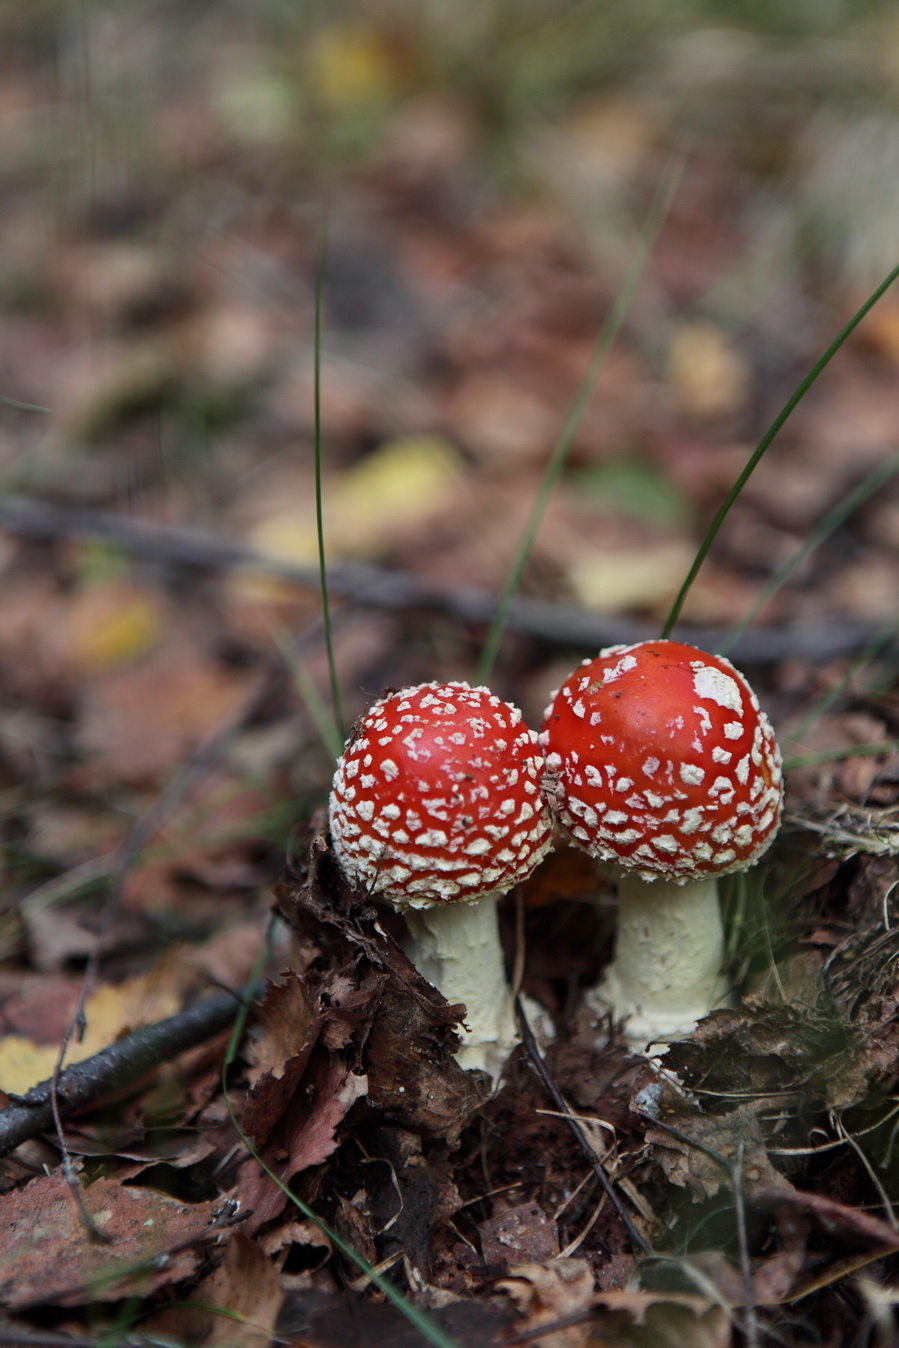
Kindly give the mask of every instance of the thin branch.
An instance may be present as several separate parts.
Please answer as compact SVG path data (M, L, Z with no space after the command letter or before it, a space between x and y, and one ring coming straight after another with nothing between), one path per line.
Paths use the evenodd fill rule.
M150 1069L207 1040L227 1028L232 1022L240 1003L236 994L222 993L186 1009L167 1019L139 1029L89 1058L68 1067L58 1076L57 1093L60 1118L64 1119L113 1091L132 1084ZM0 1112L0 1156L5 1156L23 1142L49 1130L53 1124L52 1079L39 1084Z
M733 1195L744 1303L743 1309L744 1315L743 1332L748 1348L759 1348L759 1326L755 1300L747 1230L745 1198L743 1187L744 1144L742 1140L738 1143L736 1160L731 1161L721 1154L678 1129L664 1122L651 1112L639 1108L638 1113L655 1127L660 1128L686 1145L699 1151L715 1162L726 1172Z
M251 548L199 530L174 528L109 512L61 506L11 494L0 494L0 526L23 536L47 540L63 538L102 539L132 555L166 565L209 570L247 569L272 575L313 591L319 589L318 569L265 556ZM489 624L496 612L497 596L477 587L440 588L406 573L348 562L327 568L329 590L360 606L393 611L424 609L443 613L461 624L477 626ZM599 614L543 600L516 597L509 609L507 629L544 643L593 654L606 645L629 644L657 637L657 629L651 624ZM872 623L841 615L822 620L746 631L734 644L730 656L740 666L775 664L791 656L819 662L856 652L879 631ZM724 634L718 629L680 626L678 639L703 649L714 650ZM899 648L894 634L890 649Z
M63 1065L72 1040L82 1041L86 1027L86 1004L96 982L105 938L118 911L126 877L151 838L175 812L195 783L204 776L223 752L231 737L255 715L270 694L277 671L272 667L260 675L215 728L173 775L163 791L133 825L117 850L111 874L111 882L102 904L97 930L97 937L82 978L78 1002L68 1024L60 1046L54 1073L50 1081L50 1108L64 1172L82 1222L91 1240L99 1242L104 1239L88 1215L70 1159L62 1126L61 1082L64 1076Z
M556 1107L564 1117L581 1150L594 1172L608 1198L626 1229L634 1249L651 1256L653 1251L631 1220L603 1166L551 1077L538 1047L525 1015L520 996L515 996L515 1008L522 1039L531 1061Z

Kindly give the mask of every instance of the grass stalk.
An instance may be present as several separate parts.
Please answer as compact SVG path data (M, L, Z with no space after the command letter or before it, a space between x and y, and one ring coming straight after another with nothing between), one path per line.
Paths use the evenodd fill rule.
M272 623L270 627L273 639L289 670L309 716L326 750L336 761L343 752L344 742L335 720L307 666L297 653L287 631L282 626Z
M0 404L13 409L26 412L44 414L49 414L53 411L51 408L18 400L7 395L0 394Z
M726 654L751 624L769 601L784 585L808 557L840 527L851 514L880 489L899 471L899 453L895 453L879 463L825 515L811 530L801 545L769 578L761 589L744 617L724 634L716 649L719 654Z
M671 206L682 172L680 159L667 170L652 200L624 278L599 334L590 360L549 458L517 549L498 598L497 605L476 667L475 682L483 685L490 678L508 620L509 611L546 510L566 464L575 436L594 394L597 381L607 358L622 329L647 262Z
M321 365L321 336L323 296L327 237L326 228L323 223L319 236L316 258L314 317L314 360L313 373L315 500L320 586L325 645L327 654L334 724L341 747L337 755L341 752L345 737L339 683L334 652L326 563L323 515L323 496L321 470L322 462Z
M669 637L678 620L688 593L728 513L751 475L780 430L802 399L865 316L899 277L898 264L865 301L814 365L784 406L762 438L716 514L698 550L687 575L675 599L661 632L662 639Z

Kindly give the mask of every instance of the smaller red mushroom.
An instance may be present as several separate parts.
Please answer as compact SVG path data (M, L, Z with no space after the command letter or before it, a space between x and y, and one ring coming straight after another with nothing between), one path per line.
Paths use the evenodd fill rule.
M546 715L541 741L547 755L547 792L556 813L577 844L599 859L619 865L619 914L615 956L600 989L600 1001L626 1022L626 1033L633 1044L685 1035L722 997L723 936L715 877L750 867L770 845L779 825L782 806L782 766L773 731L746 679L727 660L677 642L660 640L609 648L574 671L556 693Z
M406 688L375 703L357 724L335 771L330 804L330 829L336 855L350 882L389 902L404 915L410 938L407 952L418 969L453 1003L465 1003L467 1026L458 1058L463 1067L481 1067L497 1076L517 1037L498 933L496 899L528 876L551 846L551 818L539 788L545 764L534 734L524 724L519 710L483 689L458 682Z

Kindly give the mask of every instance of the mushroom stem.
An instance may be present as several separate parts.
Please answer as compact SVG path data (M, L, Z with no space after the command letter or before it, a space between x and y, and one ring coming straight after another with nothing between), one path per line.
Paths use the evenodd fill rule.
M660 878L648 882L636 873L619 874L619 913L615 954L595 998L618 1018L626 1018L625 1034L630 1044L641 1047L652 1041L686 1036L713 1007L722 1003L725 990L720 977L725 947L715 877L711 877L679 885Z
M409 938L405 951L420 972L452 1003L465 1003L467 1025L457 1059L463 1069L482 1068L497 1078L518 1038L498 930L497 907L498 893L488 894L475 903L442 903L426 909L404 909Z

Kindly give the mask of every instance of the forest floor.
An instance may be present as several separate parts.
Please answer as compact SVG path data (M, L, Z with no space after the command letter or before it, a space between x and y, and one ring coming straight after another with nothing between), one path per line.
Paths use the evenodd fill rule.
M486 79L475 32L442 51L438 33L355 18L310 31L265 5L252 28L226 6L83 8L1 20L0 105L9 128L0 167L0 792L4 874L0 944L0 1344L487 1345L537 1343L547 1348L890 1344L898 1340L899 1066L899 295L887 291L804 399L739 497L690 593L675 637L728 654L751 680L777 731L789 772L780 837L758 868L724 886L729 980L739 995L657 1063L636 1054L583 1004L612 950L614 877L562 845L502 907L506 956L557 1028L542 1067L522 1044L493 1095L455 1063L445 1002L411 981L394 920L345 887L322 832L335 747L317 562L314 447L315 261L326 231L321 344L322 488L336 667L346 728L385 688L474 677L491 614L657 188L675 164L677 189L531 549L490 684L538 729L550 694L576 662L607 644L656 636L708 525L772 418L896 258L896 24L785 37L696 23L590 84L563 18L486 35L509 60ZM117 1044L122 1063L68 1091L26 1093ZM540 84L524 54L543 43L558 83Z

